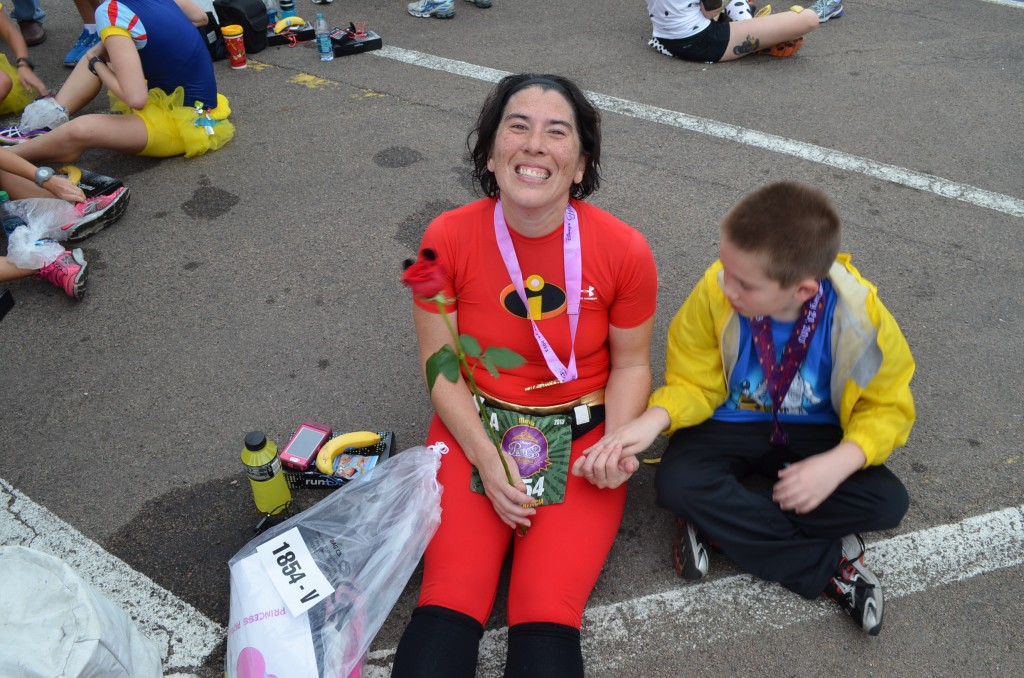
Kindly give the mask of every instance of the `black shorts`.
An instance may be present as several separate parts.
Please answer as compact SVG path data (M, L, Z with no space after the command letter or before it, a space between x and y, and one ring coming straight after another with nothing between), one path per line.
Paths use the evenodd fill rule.
M678 58L698 62L715 63L721 60L725 53L730 39L730 26L728 22L711 21L709 25L702 31L693 36L677 39L654 37L649 43L651 47L664 54Z

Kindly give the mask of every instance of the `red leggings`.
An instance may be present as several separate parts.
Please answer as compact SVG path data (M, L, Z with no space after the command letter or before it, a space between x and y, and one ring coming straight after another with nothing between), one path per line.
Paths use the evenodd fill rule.
M539 507L526 536L513 539L513 531L498 518L487 496L470 491L471 464L439 418L435 414L428 436L428 445L443 441L450 450L443 456L437 478L444 488L441 499L442 521L425 554L425 566L419 606L436 605L463 613L485 624L492 610L503 561L511 542L513 553L508 606L508 626L533 622L551 622L580 629L584 606L597 580L620 525L626 498L625 484L613 490L599 489L586 480L569 474L564 503ZM573 442L569 466L604 434L603 424Z

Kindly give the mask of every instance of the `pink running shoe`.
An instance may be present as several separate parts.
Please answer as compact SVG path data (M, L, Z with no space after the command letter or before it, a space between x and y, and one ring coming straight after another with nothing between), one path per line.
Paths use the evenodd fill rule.
M42 135L49 131L49 128L28 131L23 133L17 124L6 128L0 129L0 144L9 145L17 145Z
M64 290L68 296L80 301L84 295L84 291L88 265L85 260L81 248L72 250L67 250L53 262L39 270L34 276L35 278L48 281Z
M81 216L76 221L62 226L61 230L68 232L67 240L71 243L79 242L117 221L124 213L129 202L129 190L125 187L120 187L113 193L95 196L75 205L75 210Z

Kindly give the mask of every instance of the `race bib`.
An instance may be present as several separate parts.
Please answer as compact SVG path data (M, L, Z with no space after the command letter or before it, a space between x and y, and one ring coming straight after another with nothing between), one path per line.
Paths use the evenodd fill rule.
M567 415L561 414L543 416L529 415L487 406L489 423L500 439L502 449L515 460L521 477L526 485L526 493L534 497L533 507L564 502L572 438L570 421ZM473 467L471 489L475 492L483 494L484 490L478 471Z

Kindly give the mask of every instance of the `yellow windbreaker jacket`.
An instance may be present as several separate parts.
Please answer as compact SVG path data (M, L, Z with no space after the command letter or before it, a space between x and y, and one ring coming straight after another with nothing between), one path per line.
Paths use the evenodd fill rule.
M913 357L898 324L879 299L876 288L853 267L848 254L840 254L828 273L838 297L833 319L831 343L833 362L831 381L832 401L844 433L844 439L858 444L866 455L866 466L882 464L895 448L905 444L916 417L910 384L915 368ZM705 422L727 398L728 384L738 356L739 318L724 295L722 263L717 261L706 271L672 321L668 333L665 385L653 392L648 406L660 406L667 410L672 420L666 434Z

